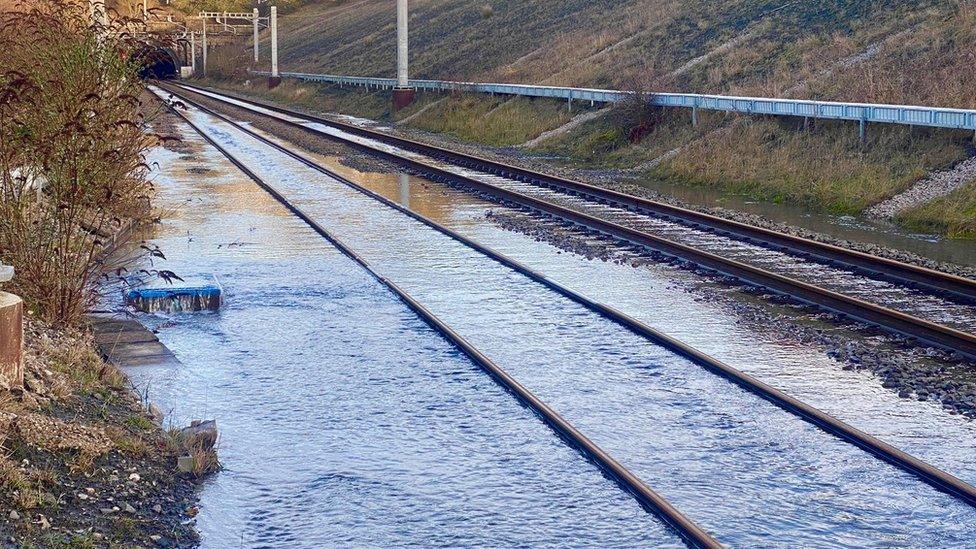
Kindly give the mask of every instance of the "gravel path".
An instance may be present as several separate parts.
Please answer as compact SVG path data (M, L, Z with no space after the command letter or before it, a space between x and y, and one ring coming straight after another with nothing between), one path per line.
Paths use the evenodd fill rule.
M904 211L947 195L970 182L976 180L976 156L958 164L950 170L934 173L925 179L918 182L904 192L871 207L865 212L868 216L881 219L889 219Z
M557 128L544 132L537 137L522 144L518 147L527 148L531 148L551 139L558 136L563 135L572 130L589 121L597 118L611 111L613 107L605 107L599 110L585 111L575 116L565 124Z

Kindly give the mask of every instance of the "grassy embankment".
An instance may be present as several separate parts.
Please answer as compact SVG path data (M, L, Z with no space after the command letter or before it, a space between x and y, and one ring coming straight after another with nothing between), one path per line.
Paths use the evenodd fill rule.
M117 291L106 278L108 251L127 240L127 227L150 219L151 184L146 180L145 152L159 141L149 130L148 109L140 105L141 83L130 54L143 46L133 38L134 23L113 22L108 29L91 28L87 4L58 0L41 0L21 5L30 12L11 10L0 13L0 48L4 53L4 66L0 74L0 260L16 267L17 277L3 288L24 297L26 317L24 387L0 385L0 538L17 546L151 545L157 542L191 544L194 536L187 509L193 502L192 485L176 473L176 455L187 450L177 435L167 433L152 418L119 371L101 359L85 326L85 314L103 291Z
M152 546L161 541L191 546L197 537L187 519L193 514L194 483L176 474L175 461L184 450L177 432L167 433L148 415L139 399L132 393L126 378L96 353L91 337L82 329L52 329L30 319L26 328L25 379L28 387L18 398L7 391L0 396L0 532L6 542L13 539L21 547Z
M413 17L425 24L412 27L412 67L418 77L483 79L660 90L677 89L702 92L973 107L971 61L976 55L976 9L971 2L911 2L894 0L877 5L804 2L776 11L782 3L737 1L676 3L659 0L636 0L598 9L590 3L542 1L528 9L522 3L492 2L488 12L461 0L430 0L413 6ZM636 170L643 179L706 187L763 200L803 204L817 210L852 214L902 191L931 171L943 169L971 154L971 133L872 125L866 148L858 144L856 124L819 123L807 132L795 121L710 114L695 129L686 110L665 113L638 144L627 139L636 119L614 112L537 146L532 152L561 157L574 166ZM519 145L569 119L562 104L544 100L511 100L483 97L423 97L419 105L393 116L386 95L292 83L268 94L255 85L249 92L315 109L396 121L408 119L407 126L452 134L459 138L497 146ZM282 66L294 70L376 75L392 75L392 12L383 2L365 0L338 5L310 5L283 19ZM899 223L965 237L976 236L966 218L976 205L967 187L949 199L899 216Z
M976 185L967 185L942 198L937 199L920 207L908 211L898 216L898 220L901 224L926 232L944 234L954 238L976 238Z

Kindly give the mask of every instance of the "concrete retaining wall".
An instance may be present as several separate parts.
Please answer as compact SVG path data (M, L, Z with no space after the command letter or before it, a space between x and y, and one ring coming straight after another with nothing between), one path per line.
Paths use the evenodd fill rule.
M21 299L14 295L0 291L0 381L12 387L22 388L23 382L23 304Z

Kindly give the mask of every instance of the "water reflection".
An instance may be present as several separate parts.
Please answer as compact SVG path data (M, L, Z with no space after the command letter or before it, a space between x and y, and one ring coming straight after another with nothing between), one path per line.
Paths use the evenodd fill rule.
M410 175L403 173L398 173L399 197L399 204L410 209Z

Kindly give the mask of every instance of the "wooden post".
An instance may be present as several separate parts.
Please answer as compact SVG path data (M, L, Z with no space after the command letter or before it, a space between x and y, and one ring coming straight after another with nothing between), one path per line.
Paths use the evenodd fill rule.
M20 298L12 294L0 291L0 380L10 388L23 388L23 304Z

